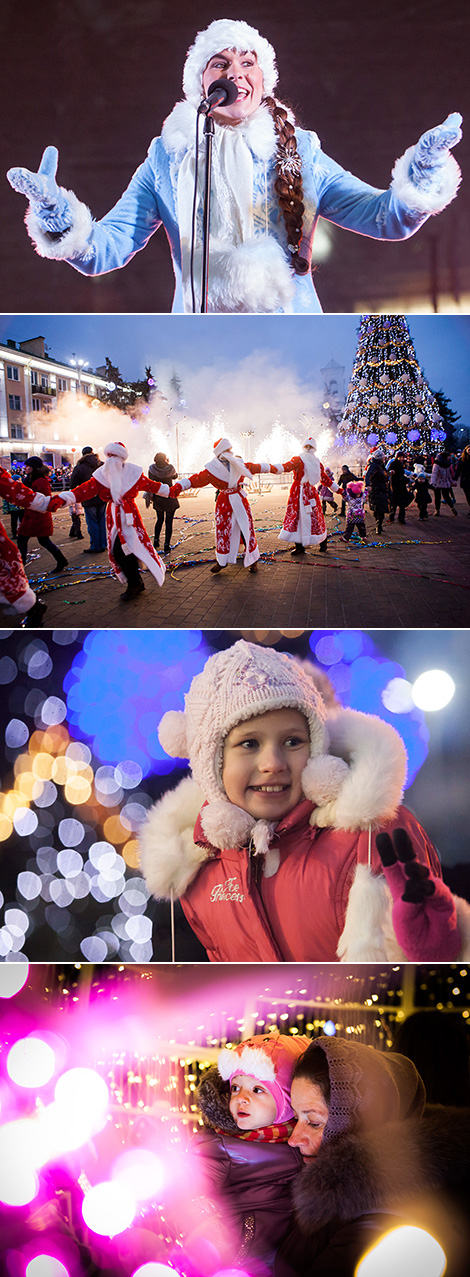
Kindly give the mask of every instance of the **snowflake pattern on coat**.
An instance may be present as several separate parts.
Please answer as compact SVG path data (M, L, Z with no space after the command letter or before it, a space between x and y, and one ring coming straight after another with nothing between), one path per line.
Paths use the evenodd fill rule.
M113 501L109 488L100 483L95 475L72 491L78 502L98 496L107 503L106 516L107 540L110 563L116 576L122 584L126 579L112 552L116 536L128 553L134 553L152 573L160 586L164 582L165 568L146 531L135 501L139 492L148 491L158 494L162 487L167 491L167 486L149 479L142 474L140 478L130 487L117 503Z
M231 487L223 479L213 476L207 468L190 476L188 482L192 489L211 485L218 490L215 512L216 556L219 565L235 564L240 545L241 533L245 541L244 567L249 567L258 560L260 554L256 539L252 515L248 500L243 490L243 476L236 485ZM276 468L260 463L244 462L245 467L253 475L269 471L276 473Z
M294 472L294 479L290 491L280 539L300 543L304 545L316 545L324 541L327 535L325 522L318 490L305 476L304 464L302 457L298 456L283 464L283 472ZM329 480L323 466L319 462L321 483L328 487Z

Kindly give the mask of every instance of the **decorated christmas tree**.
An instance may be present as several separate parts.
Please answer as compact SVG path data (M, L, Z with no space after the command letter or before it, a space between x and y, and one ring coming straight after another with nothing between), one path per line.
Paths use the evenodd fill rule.
M407 450L418 447L431 452L445 437L438 404L420 368L405 316L365 315L360 322L358 344L345 407L335 442L337 446L345 443L354 446L363 445L366 451L380 443L386 445L387 451L400 445Z

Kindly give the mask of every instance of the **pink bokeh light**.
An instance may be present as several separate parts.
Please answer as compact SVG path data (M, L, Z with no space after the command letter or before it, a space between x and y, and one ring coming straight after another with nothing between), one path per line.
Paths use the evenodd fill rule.
M109 1100L109 1092L105 1080L94 1069L77 1067L69 1070L62 1074L55 1087L55 1100L58 1107L66 1114L71 1110L82 1115L90 1131L95 1128L95 1123L100 1121L105 1113Z
M42 1038L33 1035L17 1040L10 1050L7 1060L7 1071L12 1081L21 1087L39 1089L47 1084L53 1076L56 1067L54 1053L51 1047Z
M39 1183L36 1173L37 1162L36 1157L37 1152L34 1137L33 1122L26 1120L19 1120L4 1125L0 1130L0 1200L4 1205L15 1206L23 1206L32 1201L37 1195Z
M159 1194L165 1179L163 1163L155 1154L148 1150L142 1149L137 1149L126 1152L118 1157L114 1163L112 1170L112 1180L127 1189L137 1201L145 1201Z
M27 1263L25 1271L25 1277L69 1277L69 1272L65 1265L54 1255L44 1253L36 1256Z
M86 1193L82 1206L82 1212L85 1223L89 1229L99 1235L111 1238L120 1234L130 1226L136 1213L136 1203L127 1190L118 1183L109 1181L103 1181L92 1188Z
M132 1277L168 1277L168 1274L172 1274L174 1277L175 1269L155 1261L151 1261L143 1264L133 1272ZM240 1277L238 1269L237 1271L237 1277Z

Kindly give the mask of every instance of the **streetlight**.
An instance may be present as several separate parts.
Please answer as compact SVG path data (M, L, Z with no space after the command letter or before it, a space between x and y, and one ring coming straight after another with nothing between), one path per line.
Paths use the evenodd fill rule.
M75 356L75 352L73 352L73 358L69 361L71 365L77 368L78 384L78 393L81 394L81 381L82 369L88 365L89 361L87 360L79 359L77 360Z

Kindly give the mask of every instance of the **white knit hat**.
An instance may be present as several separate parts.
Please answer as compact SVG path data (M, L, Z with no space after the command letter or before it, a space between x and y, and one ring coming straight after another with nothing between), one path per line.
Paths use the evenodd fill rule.
M256 822L252 816L228 801L222 782L223 747L226 736L236 724L269 711L287 707L298 709L307 719L310 738L310 759L302 774L303 793L314 802L323 802L335 797L348 770L343 760L327 753L326 711L321 697L310 678L295 659L285 654L241 640L228 649L209 658L202 672L195 677L186 696L184 711L167 711L160 723L158 733L163 749L173 757L189 758L193 774L208 804L203 811L203 826L206 834L216 848L227 846L227 836L231 838L230 846L243 846L257 822L266 833L266 821ZM260 851L266 852L266 837Z
M125 461L128 457L128 452L124 444L120 442L113 442L104 446L104 455L107 457L118 457Z
M269 42L253 27L241 20L219 19L214 21L204 30L198 33L194 42L188 51L183 74L183 88L186 98L197 108L203 95L202 76L211 57L225 49L254 52L263 74L263 87L265 96L269 96L273 93L278 77L274 50Z

